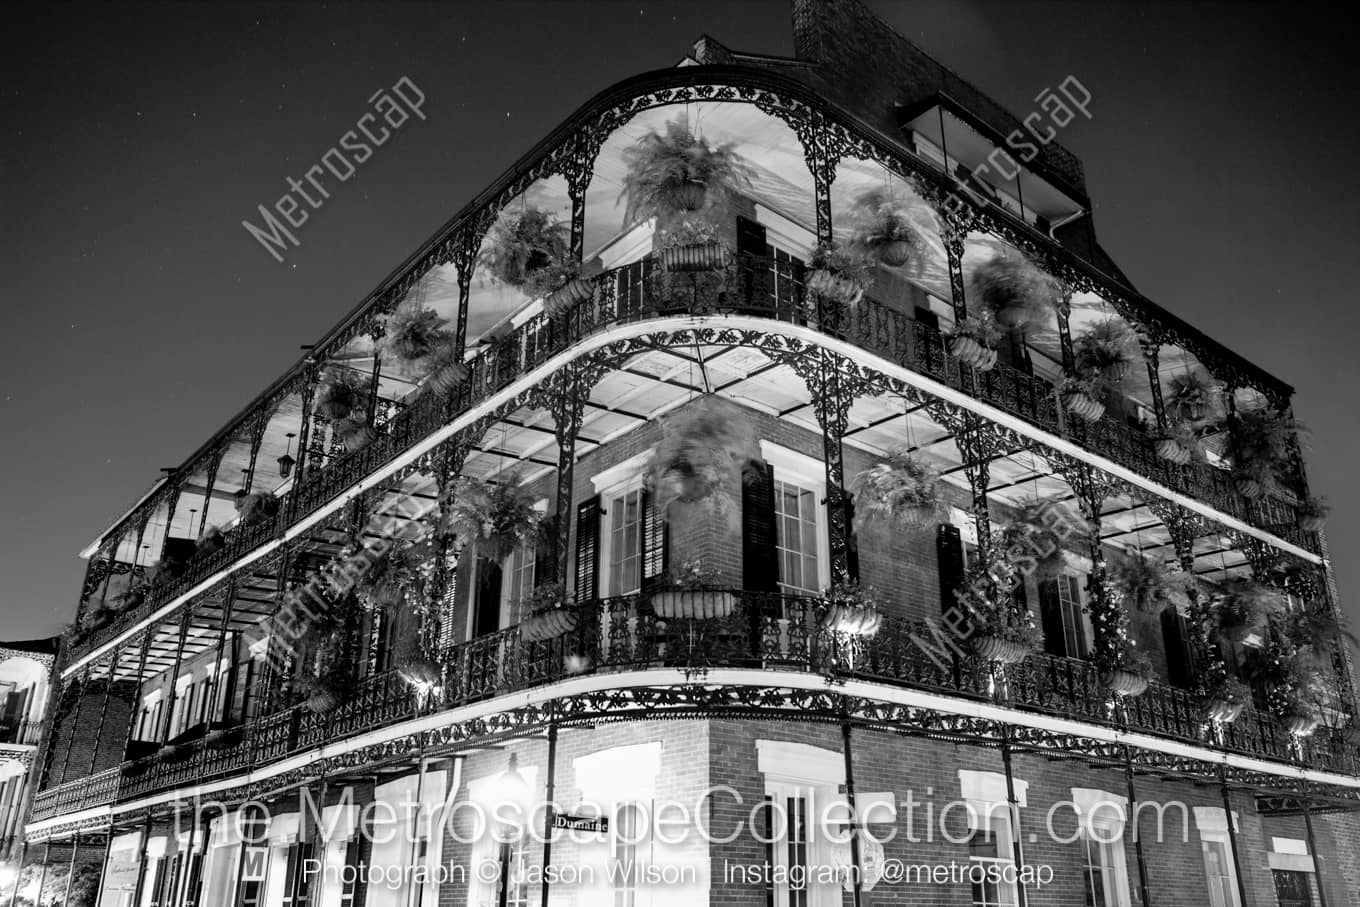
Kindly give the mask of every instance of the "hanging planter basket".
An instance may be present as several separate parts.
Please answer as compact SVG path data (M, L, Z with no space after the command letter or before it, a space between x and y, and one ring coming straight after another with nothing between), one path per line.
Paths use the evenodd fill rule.
M573 307L591 297L592 293L592 284L586 278L576 277L569 280L562 286L545 297L543 305L544 312L551 318L557 318L563 316Z
M1178 466L1184 466L1190 462L1193 452L1174 438L1160 438L1155 443L1155 451L1158 457Z
M1245 476L1241 476L1234 480L1234 485L1239 494L1250 500L1256 500L1262 497L1265 492L1265 487L1260 481L1254 478Z
M352 453L360 450L377 439L378 433L374 427L366 422L351 418L338 421L335 427L336 433L346 451Z
M205 738L205 747L218 750L228 749L240 743L243 737L243 733L240 729L235 728L231 729L217 729L209 732Z
M1218 724L1230 724L1238 718L1244 709L1245 703L1238 701L1216 699L1209 702L1205 709L1205 719Z
M983 345L976 339L969 336L959 335L952 338L950 342L950 353L963 364L980 371L987 371L995 366L998 358L997 352Z
M821 621L823 629L836 633L865 638L875 636L881 627L883 617L876 607L870 604L838 603L829 606Z
M852 280L830 270L818 269L809 273L807 284L809 289L833 301L849 305L859 302L864 293L864 287Z
M672 187L670 197L677 211L693 212L698 211L705 207L708 197L708 191L705 183L693 181L687 181L678 183Z
M876 246L878 257L881 262L890 267L901 267L909 262L913 254L915 248L912 242L902 239L886 240Z
M726 618L734 612L736 603L735 597L731 592L711 589L671 589L654 592L650 598L652 607L657 616L666 619L690 619L709 620Z
M1320 499L1311 497L1304 500L1298 508L1297 525L1303 532L1320 532L1325 526L1330 508Z
M1298 738L1305 738L1311 735L1320 724L1320 718L1316 714L1304 712L1294 712L1284 718L1285 726L1291 736Z
M536 612L524 620L520 626L521 637L525 642L536 643L559 638L575 630L579 623L579 616L575 610L564 608L553 608Z
M662 269L668 272L698 272L719 270L725 265L727 258L727 251L721 242L708 242L670 246L659 250L659 261Z
M1087 422L1095 422L1100 420L1104 415L1106 408L1105 404L1098 401L1084 392L1077 391L1066 394L1063 399L1065 408L1075 416Z
M449 363L434 369L427 378L427 386L438 394L450 394L467 379L467 367L460 363Z
M279 500L271 494L264 492L256 492L244 497L240 510L240 521L242 526L253 526L260 525L274 518L279 513Z
M972 646L974 653L985 661L1008 665L1022 662L1033 650L1026 642L994 635L982 634L973 637Z
M1121 668L1116 668L1102 674L1100 679L1103 686L1113 694L1126 697L1135 697L1141 695L1148 689L1149 679L1144 675Z

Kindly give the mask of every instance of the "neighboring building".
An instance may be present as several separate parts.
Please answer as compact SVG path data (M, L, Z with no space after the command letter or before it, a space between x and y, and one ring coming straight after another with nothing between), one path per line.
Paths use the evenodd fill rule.
M59 637L42 639L0 642L0 892L10 892L23 857L22 844L24 819L35 786L31 783L51 691L51 677L58 650Z
M1054 86L1036 116L1012 115L848 0L793 2L797 60L741 54L702 38L682 64L610 87L547 135L281 378L90 545L76 636L60 664L56 711L27 830L27 878L18 903L88 901L83 881L99 866L101 907L385 907L427 905L1360 904L1360 755L1353 680L1329 621L1339 613L1309 489L1286 418L1292 389L1134 291L1097 243L1080 163L1057 143L1032 141L1018 173L998 153L1023 124L1039 136L1082 100L1077 83ZM723 169L724 154L703 154L731 142L730 192L709 171L638 208L647 150ZM908 447L913 464L879 470L925 502L911 512L922 529L875 520L870 489L855 481ZM370 569L358 552L427 529ZM551 798L556 824L571 826L543 844L544 815L526 808ZM939 867L945 878L895 878L899 865ZM664 878L608 876L637 860ZM849 884L822 877L819 867L859 867ZM1022 562L1027 548L1058 539L1041 564ZM1127 818L1129 798L1167 807ZM860 605L853 583L874 596L883 619ZM1151 684L1142 687L1135 656L1150 656ZM851 805L863 820L859 834L843 836ZM675 585L700 558L698 588ZM575 598L551 613L557 581ZM1130 551L1149 562L1131 585ZM818 243L837 243L838 257L815 256ZM992 563L999 572L955 596ZM478 830L474 809L499 810Z

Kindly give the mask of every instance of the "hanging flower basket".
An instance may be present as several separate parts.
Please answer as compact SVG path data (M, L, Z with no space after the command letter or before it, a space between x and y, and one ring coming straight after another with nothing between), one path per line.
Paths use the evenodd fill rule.
M969 298L978 298L993 314L997 322L1006 330L1017 331L1046 320L1058 296L1059 288L1056 281L1023 256L1008 256L999 254L974 268L970 278L973 285L973 292L968 294Z
M1157 440L1154 445L1156 453L1160 458L1179 466L1184 466L1190 462L1192 455L1191 449L1183 445L1175 438L1165 437Z
M304 707L315 714L325 714L335 710L341 703L340 697L335 691L328 689L318 689L310 694L304 701Z
M651 131L622 153L627 167L621 197L626 197L625 221L629 223L654 216L664 220L679 213L698 211L708 206L723 204L750 188L751 165L734 150L733 143L711 146L691 130L684 116L668 121L663 132Z
M533 613L520 624L521 638L528 642L535 643L559 638L575 630L579 624L579 617L576 611L559 607Z
M426 379L426 383L429 388L437 393L446 395L452 392L465 381L468 373L467 367L463 364L458 362L446 362L446 363L435 366Z
M862 254L830 244L823 243L815 250L809 264L807 286L809 290L837 303L852 305L860 301L873 279L873 266Z
M359 404L363 395L360 376L351 369L332 367L323 372L315 403L315 410L328 420L337 421L347 418Z
M950 354L959 359L961 363L980 371L987 371L995 366L998 356L997 352L984 346L972 337L960 335L950 339Z
M1221 699L1214 699L1209 702L1205 709L1206 720L1219 724L1229 724L1235 721L1246 707L1244 702Z
M904 448L891 453L887 460L857 474L851 484L855 505L855 527L861 531L870 521L885 521L903 528L918 529L931 527L938 522L940 506L938 488L939 472L922 464Z
M749 461L761 457L751 420L744 410L714 395L708 395L698 399L691 405L666 417L662 423L662 435L648 467L647 486L654 496L653 504L663 519L670 519L671 504L712 501L726 513L737 498L743 469Z
M909 207L895 200L882 189L869 189L855 200L851 215L853 230L852 244L865 248L884 265L895 268L904 266L924 252L925 244L917 226L910 216Z
M531 298L538 298L546 292L545 282L560 281L554 271L570 262L570 229L552 214L531 205L521 210L504 212L493 226L477 258L477 268L495 281L515 288Z
M1171 421L1196 426L1221 419L1221 387L1202 369L1197 368L1184 374L1173 376L1168 383L1164 396L1164 408L1167 416Z
M512 472L502 476L495 484L466 477L461 478L443 502L445 526L464 546L474 544L485 547L478 549L498 559L505 558L526 541L537 536L543 515L535 506L535 496L521 486L520 474Z
M574 277L557 289L547 295L544 299L543 309L549 318L557 318L563 316L572 308L592 297L593 287L590 281L582 277Z
M226 543L224 534L216 526L210 526L204 532L197 544L195 554L204 557L210 557L223 549Z
M668 247L660 250L659 258L662 268L669 272L701 272L721 269L726 261L726 249L721 243L715 242L700 243Z
M1026 641L983 632L972 636L970 640L973 651L980 659L1005 665L1020 663L1033 651L1033 646Z
M1213 629L1221 639L1233 643L1241 643L1263 626L1268 615L1282 610L1286 604L1280 592L1274 588L1245 577L1235 577L1224 580L1220 585L1212 605Z
M1135 338L1129 326L1119 319L1107 318L1089 325L1073 342L1073 350L1077 372L1084 374L1096 374L1109 384L1118 385L1126 379L1135 360Z
M1095 399L1084 391L1071 391L1063 396L1064 405L1069 412L1084 421L1093 423L1099 421L1104 415L1106 408L1105 404Z
M1137 671L1122 667L1118 667L1101 674L1101 682L1110 692L1120 696L1131 697L1139 696L1147 690L1150 681L1148 677Z
M845 304L856 304L863 296L865 288L848 277L826 269L815 269L809 273L807 283L808 289L833 301Z
M868 590L855 583L838 583L825 592L827 607L820 622L823 629L834 633L866 638L876 635L881 627L884 617Z

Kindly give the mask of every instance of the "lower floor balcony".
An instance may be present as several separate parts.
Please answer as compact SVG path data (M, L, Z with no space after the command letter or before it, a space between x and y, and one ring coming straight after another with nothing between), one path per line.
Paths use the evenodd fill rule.
M882 617L872 629L847 620L823 597L737 590L664 588L641 594L596 600L562 612L551 627L527 622L444 649L428 673L414 678L409 671L381 671L357 681L321 712L311 699L228 728L202 728L131 762L38 793L31 817L36 824L61 824L64 816L118 804L134 805L166 792L230 788L270 766L307 760L346 741L467 717L462 740L492 737L505 729L503 708L522 709L526 691L558 706L530 709L533 723L564 723L715 714L789 716L835 721L852 714L855 721L914 734L995 745L1003 736L1035 751L1108 757L1133 748L1144 767L1203 773L1211 779L1227 767L1247 778L1270 778L1285 790L1306 776L1341 783L1331 793L1360 805L1360 750L1349 728L1325 726L1303 737L1266 712L1247 707L1233 721L1211 720L1204 703L1188 690L1153 681L1141 695L1121 695L1088 661L1037 653L1009 665L976 657L966 631L940 622Z

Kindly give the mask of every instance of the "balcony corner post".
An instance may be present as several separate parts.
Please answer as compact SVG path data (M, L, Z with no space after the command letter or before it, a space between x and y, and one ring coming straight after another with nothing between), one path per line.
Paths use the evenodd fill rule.
M830 578L832 585L857 582L859 578L857 557L852 556L851 497L845 488L842 439L848 426L850 410L857 392L861 395L870 391L866 380L849 378L841 372L843 368L853 368L853 364L825 351L816 351L809 355L791 357L788 364L803 380L809 393L816 418L823 433L828 537L830 556Z

